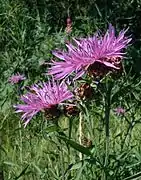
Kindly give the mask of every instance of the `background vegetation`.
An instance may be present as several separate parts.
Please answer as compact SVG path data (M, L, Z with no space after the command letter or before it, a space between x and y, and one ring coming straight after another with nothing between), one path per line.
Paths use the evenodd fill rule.
M140 21L141 15L141 0L97 0L63 0L59 1L51 0L0 0L0 109L0 175L4 174L4 180L37 180L41 179L46 180L100 180L105 178L103 174L107 174L106 178L110 180L137 179L141 178L141 94L141 25ZM85 109L83 118L85 129L85 134L92 142L92 156L90 157L86 151L83 156L83 160L80 160L79 155L82 148L76 148L77 144L73 145L65 139L66 143L61 139L57 137L59 131L68 135L71 123L73 127L72 139L78 142L78 117L73 118L61 117L59 121L62 130L59 130L48 121L45 121L41 115L33 119L29 125L24 129L21 123L19 116L14 113L13 104L17 103L19 95L17 92L17 87L9 84L8 79L12 74L19 72L26 75L24 86L30 85L41 80L48 80L44 74L47 70L47 65L44 64L52 58L51 51L56 48L64 47L67 37L65 32L66 22L66 18L70 15L73 23L72 37L84 37L92 34L99 29L106 30L108 23L112 23L116 27L117 31L129 27L128 34L133 36L132 45L128 49L127 59L124 60L124 72L116 81L112 81L112 97L110 121L110 143L108 164L104 167L105 155L105 148L104 143L105 139L104 120L104 98L106 95L102 87L96 96L96 99L88 103ZM125 116L117 116L113 110L119 106L123 107L126 111ZM102 100L100 93L104 94Z

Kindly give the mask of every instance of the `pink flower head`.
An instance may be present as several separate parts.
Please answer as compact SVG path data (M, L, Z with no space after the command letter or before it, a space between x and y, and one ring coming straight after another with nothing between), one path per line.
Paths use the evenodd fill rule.
M67 48L68 48L68 52L60 51L54 51L53 54L58 58L62 60L58 62L54 61L52 61L51 65L53 66L49 69L49 73L48 74L54 75L56 79L62 79L67 76L73 72L77 73L75 78L77 78L83 75L89 66L94 64L95 62L99 62L110 68L118 69L120 67L116 66L117 65L116 58L120 58L120 59L126 54L122 52L123 49L127 47L127 45L131 40L132 39L128 37L124 37L127 30L121 30L118 36L115 35L115 28L111 25L109 25L109 29L107 31L104 36L100 35L97 33L92 37L90 37L78 40L74 39L75 45L71 44L66 44Z
M47 110L60 104L64 104L66 103L62 103L66 100L72 99L73 95L67 88L67 85L63 82L61 82L61 84L56 83L53 79L53 81L49 81L48 83L42 83L38 85L36 84L29 89L32 90L28 93L22 96L21 99L24 103L24 104L15 105L14 107L18 110L16 110L17 114L19 112L23 113L22 118L25 122L24 124L25 128L26 126L35 114L36 115L39 111L43 111L47 109Z
M118 115L124 115L126 111L125 110L124 108L120 107L119 107L115 109L115 113Z
M21 81L27 79L24 77L25 76L18 73L14 75L13 75L9 78L9 82L12 84L16 84L20 82Z

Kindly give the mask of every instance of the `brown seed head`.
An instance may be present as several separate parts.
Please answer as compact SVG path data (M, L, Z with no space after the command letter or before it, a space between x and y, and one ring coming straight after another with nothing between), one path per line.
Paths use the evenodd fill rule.
M57 106L58 105L55 105L47 109L45 109L44 113L45 111L45 116L47 120L52 120L59 117L60 115L60 111Z
M78 110L77 106L68 105L64 107L64 111L65 115L70 116L74 116L79 114L79 108Z
M80 84L82 85L78 88L77 88L75 92L76 96L80 98L80 99L84 99L89 98L92 96L93 92L92 87L87 83L83 83L85 84Z

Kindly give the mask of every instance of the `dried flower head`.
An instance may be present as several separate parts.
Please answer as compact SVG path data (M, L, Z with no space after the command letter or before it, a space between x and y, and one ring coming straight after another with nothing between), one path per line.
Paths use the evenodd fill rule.
M64 114L67 116L74 116L79 114L79 108L78 110L77 106L70 105L66 105L65 107L64 105Z
M64 82L58 83L53 80L46 83L42 83L38 85L37 84L31 87L29 92L21 97L21 101L25 102L24 103L24 104L15 105L16 110L17 114L19 112L23 114L22 116L22 120L25 120L24 124L25 128L26 126L32 118L35 115L39 112L41 111L45 112L45 116L50 115L50 114L53 116L58 115L56 111L54 110L57 110L59 104L65 104L64 101L68 100L73 98L73 94L68 90L67 86Z
M16 74L11 76L8 81L12 84L16 84L20 82L21 81L27 79L24 77L25 76L18 73Z
M72 22L70 17L68 17L67 19L67 23L66 30L65 28L66 33L70 34L72 31Z
M92 147L92 143L91 139L88 138L83 134L81 138L82 145L85 147L90 148Z
M87 83L84 83L79 86L81 87L76 88L75 93L76 97L79 99L84 99L91 98L93 94L93 90L91 86Z
M44 111L44 113L46 120L53 120L60 116L61 112L59 108L58 109L58 105L54 105L50 108L46 108Z
M75 45L70 43L71 44L66 44L68 50L67 52L61 51L54 51L53 54L58 58L62 60L58 62L54 61L52 61L51 65L53 66L49 69L49 73L48 74L54 75L56 79L62 79L67 76L68 76L72 73L75 72L76 74L75 78L78 78L82 76L87 71L90 66L94 66L96 62L98 62L102 64L106 67L114 69L119 69L121 64L121 60L125 54L122 50L127 47L128 44L131 40L131 38L125 36L125 34L127 30L121 30L118 36L115 35L115 28L111 25L109 25L109 29L107 31L104 36L100 35L97 33L92 37L90 37L82 39L76 40L75 38L74 41Z

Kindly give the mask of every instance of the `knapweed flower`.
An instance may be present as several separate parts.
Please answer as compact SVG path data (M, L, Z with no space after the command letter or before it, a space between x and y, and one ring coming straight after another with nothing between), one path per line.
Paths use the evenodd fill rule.
M21 81L27 79L23 76L25 75L22 75L19 73L16 74L11 76L8 81L12 84L16 84L20 82Z
M114 110L116 115L124 115L126 111L125 110L125 109L121 107L118 107Z
M31 87L29 92L21 97L21 101L25 102L24 103L24 104L15 105L16 111L18 113L22 113L22 120L25 120L24 125L26 128L26 126L32 118L35 115L39 112L42 111L46 113L50 113L49 112L53 113L59 104L65 104L64 101L69 100L73 98L73 94L68 90L67 86L64 82L58 83L53 80L46 83L45 82L38 85L36 84Z
M62 79L67 76L74 72L76 73L76 77L75 78L81 77L87 71L90 66L93 66L98 62L109 68L117 69L121 68L119 66L121 60L125 54L122 50L127 47L128 44L131 40L131 38L125 36L127 29L125 30L120 31L119 35L117 37L115 34L115 28L111 25L109 25L109 29L107 31L104 36L100 35L97 33L92 37L85 38L81 39L78 40L74 39L74 44L66 44L68 50L67 52L63 51L54 51L53 54L58 58L62 60L57 62L53 60L51 64L52 66L49 70L48 74L54 75L56 79Z

